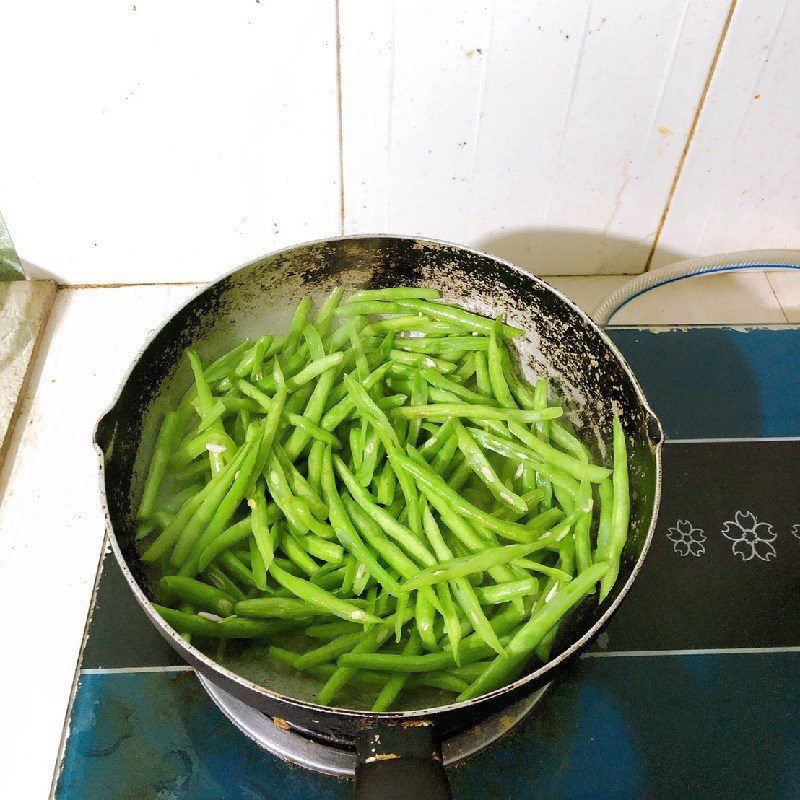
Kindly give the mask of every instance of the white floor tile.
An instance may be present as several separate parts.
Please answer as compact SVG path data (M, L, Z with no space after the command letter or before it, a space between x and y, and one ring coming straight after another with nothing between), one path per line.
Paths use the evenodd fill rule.
M44 798L48 795L104 532L96 456L91 441L96 420L109 403L146 336L194 292L194 286L67 290L59 291L31 377L33 399L23 398L11 440L17 455L0 476L0 492L5 488L0 509L0 607L5 609L2 653L14 655L0 659L0 683L7 688L0 720L0 750L4 766L0 774L0 798Z
M800 323L800 270L783 270L767 273L768 279L787 320L791 323Z
M611 323L617 325L760 324L786 324L787 320L766 275L762 273L734 273L690 278L653 289L631 301L616 314ZM630 279L622 276L543 278L573 299L588 313L609 293Z

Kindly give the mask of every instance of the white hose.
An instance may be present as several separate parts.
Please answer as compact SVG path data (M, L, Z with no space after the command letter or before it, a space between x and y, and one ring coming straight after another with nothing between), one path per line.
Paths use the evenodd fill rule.
M654 269L636 277L614 291L596 306L591 316L598 325L605 326L621 308L636 297L656 287L699 275L739 271L752 271L788 269L800 269L800 250L786 250L755 250L689 259L661 268Z

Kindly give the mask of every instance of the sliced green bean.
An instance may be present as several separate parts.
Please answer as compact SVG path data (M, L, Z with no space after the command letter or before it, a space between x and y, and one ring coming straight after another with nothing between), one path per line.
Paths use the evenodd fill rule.
M602 602L611 590L618 576L620 557L628 536L630 513L630 495L625 434L619 417L615 415L613 421L613 471L612 475L613 495L610 530L605 548L605 555L608 560L608 569L601 582L600 602Z
M421 313L434 319L449 322L470 330L477 331L486 335L490 334L494 324L493 320L469 312L459 307L422 300L403 299L395 302L400 309L417 313ZM501 329L504 337L509 338L514 338L524 333L522 329L503 324Z
M159 581L159 590L172 602L185 602L196 608L204 610L224 617L232 614L234 609L234 599L222 590L193 579L175 575L164 575Z
M544 635L589 592L593 590L596 583L607 573L608 565L602 562L592 566L554 594L540 610L532 615L530 619L513 637L506 647L506 653L496 658L480 677L470 685L469 689L459 696L458 701L469 700L503 686L521 667Z
M274 560L269 569L271 576L279 583L299 598L333 615L349 621L367 623L379 623L381 619L369 613L305 580L291 575L279 567Z
M166 472L168 462L180 434L180 427L181 418L177 411L168 411L165 415L156 441L155 446L137 515L140 520L147 519L152 515L157 497Z
M537 421L555 419L562 415L562 409L557 407L550 407L541 411L499 408L485 405L458 403L433 403L428 405L412 406L405 406L391 411L393 415L408 419L419 417L438 419L447 419L451 417L458 417L470 419L480 423L486 420L502 420L529 424ZM607 475L608 471L599 467L594 468L602 475L598 480ZM583 466L583 472L591 469L592 465ZM582 471L578 477L583 477Z

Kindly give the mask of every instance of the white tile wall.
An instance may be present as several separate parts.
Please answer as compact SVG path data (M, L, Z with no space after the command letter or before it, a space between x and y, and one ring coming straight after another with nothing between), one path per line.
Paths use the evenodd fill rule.
M73 2L10 0L3 3L0 72L3 76L3 123L0 127L0 205L21 257L64 283L126 283L206 280L279 246L340 232L335 1L194 3L190 0L77 0Z
M500 0L493 3L419 0L394 4L342 0L341 27L346 230L355 231L383 222L390 231L420 233L486 248L542 273L639 272L644 267L727 10L727 0L641 3L584 2L569 4ZM355 127L362 131L382 131L371 147L348 147L348 131ZM376 69L364 77L364 55ZM368 20L357 12L369 4ZM362 186L372 185L368 200ZM369 54L363 50L368 30Z
M631 274L645 269L656 236L655 266L689 254L800 245L800 148L797 141L800 5L786 0L617 0L585 0L561 4L539 0L306 0L295 3L81 0L72 2L5 0L0 61L7 123L0 127L0 204L28 269L72 284L203 281L273 248L341 232L403 231L456 240L500 254L541 274ZM681 174L662 229L662 216L677 173ZM710 84L711 64L724 31L726 36Z
M654 262L655 267L673 260L671 250L700 255L760 248L800 248L800 91L796 88L800 67L800 3L789 0L739 0L726 38L659 243Z

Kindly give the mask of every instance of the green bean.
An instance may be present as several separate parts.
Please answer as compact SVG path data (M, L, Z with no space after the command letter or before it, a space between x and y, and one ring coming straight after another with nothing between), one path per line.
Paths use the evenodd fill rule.
M304 632L308 637L329 642L346 634L357 633L359 639L363 634L363 629L359 624L338 620L334 622L316 624L307 627Z
M448 479L448 483L454 491L459 491L464 485L470 477L474 474L472 468L468 462L464 460Z
M344 557L344 550L340 545L311 533L302 537L298 543L312 556L317 559L333 564L340 564Z
M206 430L181 443L169 459L168 464L170 469L186 468L200 455L213 453L219 455L223 453L236 451L236 445L231 437L223 430L217 430L215 425L211 430ZM217 473L212 470L213 475Z
M365 326L361 332L362 336L366 338L371 336L410 331L421 333L429 336L450 335L459 330L449 323L439 322L416 315L405 315L380 319Z
M342 577L341 592L342 595L348 595L352 593L354 584L355 577L358 567L358 559L351 555L350 554L346 559L345 571Z
M537 572L548 576L561 583L568 581L573 577L570 573L558 568L544 565L530 559L522 558L514 562L516 566L518 566L525 570Z
M225 617L231 615L234 609L234 601L232 597L220 589L208 585L200 581L176 575L163 575L159 581L159 590L172 602L178 601L187 603L194 607Z
M526 511L521 513L506 506L499 507L495 510L491 512L494 517L516 521L536 509L542 499L544 492L540 489L531 489L520 496L525 506ZM453 487L452 481L447 482Z
M399 455L407 471L417 479L423 491L431 499L431 492L449 502L458 513L479 523L503 537L524 543L529 542L542 532L531 527L496 518L467 501L449 487L442 478L437 475L427 467L405 456Z
M152 515L162 482L164 478L169 458L180 434L180 415L173 411L168 411L165 415L156 441L155 446L137 515L139 519L147 519Z
M256 588L264 592L267 588L266 571L266 565L255 538L250 538L249 542L250 564L252 579Z
M449 358L445 360L456 360L463 352L482 351L488 351L489 339L484 336L450 336L439 338L423 336L425 337L405 338L397 339L395 343L398 349L431 355L436 355Z
M560 468L578 480L588 480L593 483L599 483L610 475L610 470L590 463L586 463L575 457L558 450L537 437L517 422L512 420L508 426L510 432L519 439L531 450L543 460Z
M211 413L214 403L213 397L204 373L199 357L195 351L190 348L186 350L195 379L195 385L197 393L198 410L201 418ZM219 452L209 451L209 455L212 472L220 472L225 464ZM216 421L210 427L211 432L217 434L225 434L220 422Z
M190 549L206 527L234 481L236 472L254 448L252 441L242 446L228 465L222 472L216 474L200 493L186 502L167 528L151 545L141 558L147 562L155 561L167 553L168 549L173 548L172 555L178 562L176 566L183 562ZM178 556L174 552L180 548Z
M395 349L390 352L389 357L392 361L399 365L403 365L415 367L423 367L438 370L438 373L443 374L455 372L457 368L456 364L424 354Z
M486 486L495 498L511 508L523 513L527 512L528 507L523 499L506 487L497 475L486 457L468 431L459 420L454 420L454 428L458 446L466 460L480 479Z
M378 503L385 506L391 505L394 500L397 483L395 474L389 461L385 460L383 464L378 483L377 498Z
M389 288L367 289L357 291L350 296L347 303L358 303L366 301L391 301L411 299L433 300L441 298L441 293L436 288L410 287L393 287Z
M561 488L572 498L577 496L579 489L579 483L573 478L561 469L543 460L532 450L509 439L486 432L470 428L470 433L480 445L509 458L515 458L531 465L536 470L537 474L541 473L551 483Z
M491 333L494 322L476 314L471 313L459 307L422 300L403 299L395 302L400 309L423 314L434 319L449 322L470 330L479 332L487 335ZM522 329L503 324L501 330L505 338L514 338L524 333Z
M426 649L430 651L434 651L439 649L434 629L435 611L433 604L430 601L430 594L423 592L418 592L416 598L415 611L414 615L417 631L420 638Z
M393 676L387 681L374 702L371 710L374 712L380 712L387 711L392 705L408 681L410 675L401 673ZM412 630L408 641L403 650L403 654L412 656L419 654L422 648L422 634Z
M612 475L613 495L610 530L604 554L608 561L608 569L601 582L600 602L602 602L611 590L618 576L620 557L628 536L630 512L630 495L625 434L619 417L615 415L613 421L613 471Z
M240 585L247 588L257 588L253 579L252 573L231 550L222 552L217 558L216 562L225 573Z
M322 485L325 499L328 504L330 518L338 540L348 552L352 554L385 589L394 595L402 594L399 585L385 569L361 538L350 520L344 505L337 489L330 450L327 450L323 460L322 473Z
M387 510L373 502L368 493L356 482L354 477L342 460L338 456L334 456L334 465L337 472L355 501L386 533L401 545L408 554L424 565L429 566L436 563L436 559L418 538L407 528L403 525Z
M204 506L215 499L215 495L210 495L197 512L196 519L197 536L191 534L187 537L185 548L179 551L180 540L173 551L170 562L175 566L180 566L182 574L193 575L197 573L197 563L201 553L228 525L247 492L253 476L264 431L263 427L244 447L249 449L228 490L220 500L213 514L204 515ZM192 530L191 523L187 526L187 530Z
M505 564L528 555L536 546L520 544L521 545L508 545L487 549L480 553L461 558L456 558L442 562L436 566L422 570L413 578L405 582L401 588L405 591L409 592L422 587L485 571L494 566Z
M220 568L213 564L205 570L203 577L205 580L220 589L231 597L236 601L244 599L244 593Z
M273 445L273 450L284 473L290 490L293 495L307 504L310 512L319 520L324 520L327 516L327 507L318 494L311 486L309 482L289 459L280 443L276 441ZM325 447L324 443L320 442L323 453Z
M522 596L527 597L535 596L539 587L539 581L533 577L477 588L476 593L482 605L492 605L506 603L516 597Z
M462 358L462 363L453 376L454 380L461 384L465 383L467 381L475 374L476 368L476 358L478 351L472 351L464 354Z
M390 567L404 578L408 579L412 577L418 572L419 568L405 553L401 548L385 536L379 525L348 495L344 495L342 499L348 515L357 529L370 546Z
M445 651L415 655L369 652L354 650L339 657L338 662L339 666L356 670L366 670L397 673L427 673L455 666L453 654ZM467 638L462 641L461 656L464 663L483 660L493 652L491 648L481 641L477 643Z
M549 423L549 434L551 439L555 445L579 459L580 461L587 462L590 460L588 451L581 441L562 425L553 421Z
M438 475L446 474L458 449L459 444L458 439L454 432L445 443L433 459L431 463L431 469Z
M330 704L354 675L356 670L340 665L317 694L317 701L321 704L326 705ZM364 633L361 639L353 648L349 655L367 654L376 650L389 638L390 630L387 626L378 626ZM339 660L347 655L345 653Z
M206 380L209 384L218 382L229 376L233 372L243 356L247 352L254 346L252 340L247 339L206 367L204 371L204 375Z
M178 631L205 637L232 638L262 638L276 632L275 623L244 619L233 616L225 618L210 618L203 616L204 612L197 614L189 614L159 605L153 604L156 610L166 622ZM285 625L281 625L277 630L286 630Z
M364 564L360 562L357 567L353 582L353 592L358 598L362 595L367 587L371 577Z
M469 689L459 695L458 701L464 701L472 699L502 686L521 667L544 635L589 592L607 572L608 564L601 562L590 567L553 595L551 599L525 623L506 646L506 653L496 658L480 677L470 685Z
M284 446L288 457L294 462L312 438L324 440L320 433L327 432L316 424L321 420L324 411L327 398L338 376L338 370L334 368L324 372L317 382L303 412L302 418L306 424L302 427L294 420L289 420L297 426ZM335 436L332 441L327 442L335 447L341 446ZM312 436L310 425L319 432Z
M327 335L334 317L336 308L340 305L344 290L342 286L337 286L331 292L321 307L316 320L316 326L321 336Z
M323 357L311 362L299 372L286 381L288 391L294 391L327 371L340 364L344 357L344 353L338 352Z
M379 623L381 619L345 601L305 580L291 575L282 569L273 561L269 569L270 575L281 585L297 597L333 615L349 621L368 623Z
M377 465L382 454L382 445L377 433L374 428L370 428L366 437L360 466L356 474L356 479L360 484L366 488L370 486Z
M314 577L320 568L319 564L313 559L297 540L295 536L286 529L281 534L278 539L281 548L292 564L293 564L304 574L310 578ZM276 561L273 557L273 563Z
M516 409L517 405L510 391L505 377L503 357L501 350L502 345L500 339L502 332L499 327L501 323L499 318L492 327L490 335L487 359L489 377L492 393L502 408Z
M232 371L236 376L241 377L258 371L265 355L274 340L273 336L268 334L259 338L256 342L243 356ZM230 377L230 374L224 377Z
M423 443L419 450L422 455L429 464L430 462L449 439L453 433L454 425L453 419L447 419L430 438Z
M553 419L562 415L562 409L557 407L550 407L541 411L498 408L492 406L460 403L435 403L427 405L411 406L406 406L393 410L393 415L408 419L419 417L442 419L453 417L462 417L481 423L487 420L507 420L512 422L525 423L529 424L536 421ZM596 466L595 468L604 478L608 471ZM584 466L583 471L589 471L593 466ZM583 477L582 471L578 477Z
M592 563L590 532L592 519L591 510L581 514L575 525L573 533L576 562L579 571L583 571L589 567ZM587 503L591 505L592 501L591 494L591 489L587 481L581 484L581 506L584 507Z
M464 610L477 635L493 650L499 654L504 653L504 648L487 619L474 590L470 583L463 577L455 577L452 581L453 590L459 603Z
M352 650L364 637L363 629L356 632L349 632L342 635L322 646L305 652L294 659L293 666L298 669L304 670L317 665L334 662L340 656Z
M419 373L426 382L440 389L450 392L458 398L457 402L463 402L481 405L495 405L492 398L471 390L449 377L438 373L433 369L427 366L423 366L418 369ZM412 401L412 406L422 404L414 404Z
M297 598L271 597L260 597L239 601L234 609L237 616L259 619L281 618L286 619L308 619L319 614L319 608Z
M249 517L230 526L222 533L202 551L198 560L198 571L203 572L218 554L225 550L246 539L252 532L252 517Z
M401 310L399 304L394 301L366 301L362 302L348 302L336 309L334 313L339 317L346 317L376 315L391 314L396 314Z
M600 502L600 511L594 560L602 560L607 548L611 530L612 513L613 503L613 484L609 477L598 485L598 494Z

